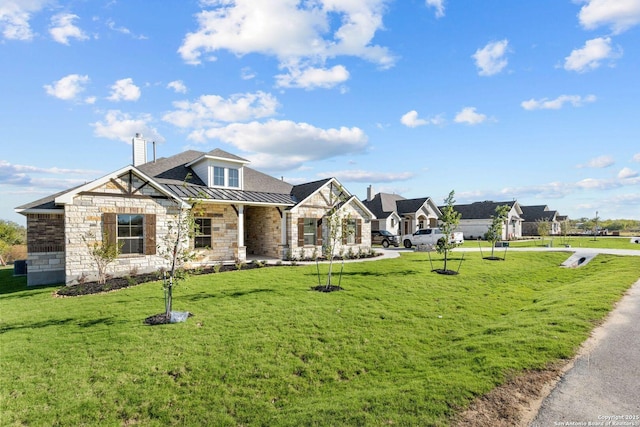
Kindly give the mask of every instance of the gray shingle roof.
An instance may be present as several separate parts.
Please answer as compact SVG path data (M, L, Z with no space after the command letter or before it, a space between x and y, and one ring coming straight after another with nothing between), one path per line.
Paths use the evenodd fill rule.
M551 221L556 217L557 211L548 209L548 206L544 205L538 205L534 206L521 206L523 213L523 219L527 222L534 222L542 220L546 220Z
M379 219L383 219L386 218L394 212L397 212L397 202L406 199L400 195L387 193L377 193L372 200L362 200L363 204Z
M512 208L516 201L499 202L487 201L482 202L476 202L469 204L454 205L454 209L461 214L461 219L488 219L495 215L496 208L503 205L507 205ZM441 206L441 211L445 206Z
M291 194L296 203L299 203L308 197L332 179L333 178L327 178L325 179L316 181L297 185L293 186L291 190Z

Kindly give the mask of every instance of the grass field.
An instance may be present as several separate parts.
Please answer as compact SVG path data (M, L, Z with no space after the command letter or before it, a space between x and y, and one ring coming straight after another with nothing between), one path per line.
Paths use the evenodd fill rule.
M531 247L542 247L548 245L555 247L563 247L567 244L574 248L595 248L640 250L640 244L632 243L629 237L598 236L595 240L593 236L568 236L564 238L556 236L548 236L543 239L535 238L509 242L510 247L522 248ZM466 240L462 247L477 248L479 244L483 247L490 247L490 243L485 241Z
M639 258L600 255L584 267L573 269L558 268L567 253L511 253L505 262L482 261L479 254L466 254L458 277L432 274L425 253L407 253L398 259L346 264L340 292L322 293L309 290L316 284L315 266L275 267L191 277L176 288L174 309L195 313L185 324L143 326L143 319L164 309L160 283L150 283L110 293L70 298L52 298L55 287L26 289L24 278L13 278L10 270L0 270L0 425L105 425L110 426L225 425L447 425L468 402L525 369L538 369L555 360L569 358L630 285L640 278Z

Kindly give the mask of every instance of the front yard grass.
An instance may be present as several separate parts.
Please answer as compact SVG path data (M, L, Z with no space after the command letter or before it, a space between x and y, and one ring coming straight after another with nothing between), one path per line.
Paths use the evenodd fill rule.
M559 268L567 253L511 253L505 263L481 261L480 254L466 254L459 277L431 273L426 253L408 253L397 259L347 264L341 285L345 290L326 294L309 290L316 285L315 266L276 267L192 277L176 286L173 309L195 313L186 323L145 327L143 319L163 309L162 285L155 281L110 293L66 298L52 298L53 287L26 289L24 278L11 278L11 270L0 270L0 425L222 425L448 425L469 402L526 369L543 369L550 362L571 357L593 328L640 275L638 258L599 255L586 266L575 269Z
M525 238L522 240L509 241L509 247L519 248L538 247L542 247L549 245L555 248L563 248L566 244L570 245L571 249L588 248L621 249L640 250L640 244L632 243L628 237L599 236L594 240L594 236L569 236L565 237L555 236L546 236L543 241L540 237ZM478 248L479 244L483 248L490 248L490 242L482 240L480 241L467 239L462 246L464 248ZM503 248L496 248L497 251L504 250Z

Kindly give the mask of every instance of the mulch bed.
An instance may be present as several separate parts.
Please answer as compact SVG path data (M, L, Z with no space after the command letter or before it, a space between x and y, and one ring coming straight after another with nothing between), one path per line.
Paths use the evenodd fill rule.
M147 317L144 321L145 324L153 326L154 325L168 324L171 323L170 320L170 316L167 316L166 313L160 313L155 315ZM187 317L193 317L193 313L189 313Z
M324 293L343 290L344 289L339 286L335 285L325 286L327 285L318 285L313 287L310 289L320 292L326 292Z
M67 297L80 296L108 292L162 279L162 275L158 273L151 273L125 277L116 277L110 278L103 284L98 283L97 281L81 283L63 287L56 292L54 296ZM215 274L217 270L212 267L207 268L188 270L188 275ZM242 270L249 269L270 267L271 265L267 264L259 265L256 263L247 263L242 266ZM218 272L225 272L238 270L235 265L224 265L218 268Z

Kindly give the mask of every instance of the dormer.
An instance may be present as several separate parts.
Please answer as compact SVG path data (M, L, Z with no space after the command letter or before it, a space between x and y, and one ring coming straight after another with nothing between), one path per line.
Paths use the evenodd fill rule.
M210 188L223 188L228 189L243 190L244 186L244 167L250 161L216 148L193 161L184 165L191 168L198 177Z

